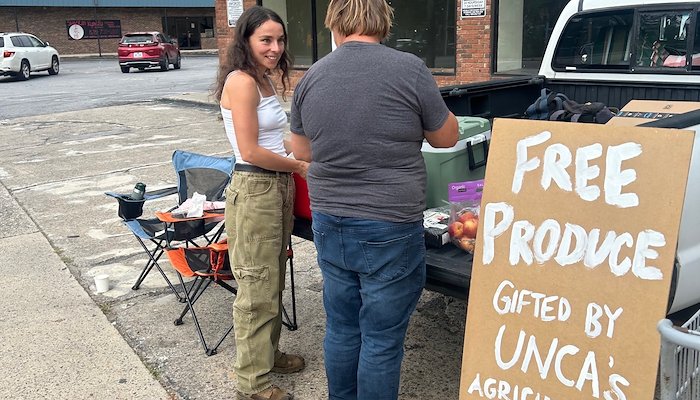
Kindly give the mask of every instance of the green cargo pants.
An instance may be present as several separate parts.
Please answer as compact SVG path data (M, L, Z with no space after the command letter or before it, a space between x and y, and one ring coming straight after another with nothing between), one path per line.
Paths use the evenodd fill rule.
M238 292L233 305L234 329L237 353L234 367L238 381L238 390L248 395L262 391L271 386L269 374L274 364L282 326L281 311L282 292L284 288L288 245L292 229L293 215L294 183L289 173L267 173L235 171L226 193L225 220L231 266L238 286Z

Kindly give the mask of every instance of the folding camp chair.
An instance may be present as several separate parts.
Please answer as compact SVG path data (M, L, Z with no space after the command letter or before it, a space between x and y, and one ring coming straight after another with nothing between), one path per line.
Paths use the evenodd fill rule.
M176 150L171 157L177 176L177 187L163 189L156 191L146 192L142 200L131 200L130 195L111 192L105 193L119 201L119 216L134 235L148 256L148 260L131 289L136 291L154 266L181 302L186 300L174 287L158 263L168 244L175 242L181 242L188 246L199 246L197 242L212 243L220 237L223 231L223 217L198 220L177 224L165 229L162 221L157 218L141 218L144 202L150 200L177 193L179 206L195 192L206 195L208 201L221 201L224 197L224 191L230 180L234 157L217 157ZM148 242L152 243L149 249Z
M191 313L197 335L206 354L210 356L216 354L219 346L233 329L233 323L223 334L213 347L208 346L203 334L201 325L194 307L195 304L212 282L224 288L233 294L237 294L237 288L226 281L234 281L231 269L228 253L228 246L226 242L222 241L203 247L175 248L166 250L167 257L177 272L180 282L183 287L187 304L179 316L174 322L175 325L183 325L183 319L187 313ZM295 293L293 270L293 253L290 245L286 253L290 264L290 270L292 305L292 317L289 316L284 305L282 305L283 325L292 332L298 328L296 316ZM173 223L173 218L160 212L159 217L168 223ZM184 282L183 277L195 277L188 289ZM206 213L203 218L208 217Z
M180 315L175 321L175 325L181 325L183 317L190 311L197 334L206 354L210 356L216 354L218 347L233 329L233 323L223 334L213 347L208 347L199 320L193 306L212 282L224 288L233 294L237 294L236 287L226 282L234 280L229 261L227 242L217 242L204 247L198 247L167 249L166 253L171 263L178 273L179 280L184 289L187 305ZM195 277L189 290L182 277Z

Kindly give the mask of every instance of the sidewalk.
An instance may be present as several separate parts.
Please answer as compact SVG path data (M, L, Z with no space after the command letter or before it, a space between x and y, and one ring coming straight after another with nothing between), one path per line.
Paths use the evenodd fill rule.
M196 92L194 93L185 93L172 96L164 97L163 100L168 101L172 101L187 104L210 106L218 112L219 110L219 106L217 102L209 93L203 92ZM278 95L278 100L288 116L289 116L291 108L291 94L286 96L286 99Z
M4 186L0 184L0 214L3 222L0 226L0 264L3 268L4 297L0 313L0 361L3 371L0 375L0 399L84 399L88 398L137 399L169 399L168 393L151 374L114 326L107 319L100 308L77 282L59 256L34 222L17 203Z
M117 201L104 195L104 191L129 192L136 182L145 182L151 190L174 185L175 179L170 159L175 148L213 155L231 154L216 103L205 93L190 93L153 101L7 120L0 127L0 213L4 223L0 228L0 263L6 273L6 295L0 307L1 353L0 399L153 399L202 400L232 398L236 385L233 367L236 351L232 335L222 343L216 356L206 357L188 317L180 327L172 323L182 308L159 274L152 272L137 291L130 289L147 260L144 252L117 216ZM466 303L425 290L410 324L406 340L400 400L457 399ZM322 400L327 398L322 345L325 327L321 276L313 243L293 237L295 281L299 330L282 330L281 350L304 355L308 367L296 375L274 375L275 383L293 392L297 400ZM231 294L214 286L198 304L205 309L198 313L207 338L218 337L231 325ZM98 295L94 289L94 275L109 273L110 291ZM173 197L148 203L146 214L172 206ZM177 281L173 267L164 259L160 264L170 279ZM289 306L288 290L284 302Z

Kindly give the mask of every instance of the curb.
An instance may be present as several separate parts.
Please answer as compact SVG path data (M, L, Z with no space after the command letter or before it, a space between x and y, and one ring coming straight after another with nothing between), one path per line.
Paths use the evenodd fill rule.
M117 53L85 53L83 54L60 54L60 59L117 59ZM218 49L203 49L201 50L181 50L181 55L189 57L192 56L218 56Z

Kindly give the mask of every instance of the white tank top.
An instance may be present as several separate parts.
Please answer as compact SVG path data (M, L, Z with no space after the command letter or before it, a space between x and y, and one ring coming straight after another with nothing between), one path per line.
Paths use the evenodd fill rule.
M259 129L258 138L258 145L275 153L284 157L286 156L283 139L287 124L287 116L276 96L276 92L271 96L264 98L258 86L260 98L257 108L258 124ZM226 133L234 152L236 163L241 164L250 164L242 160L242 158L237 144L231 111L220 104L221 112ZM233 74L240 71L233 71L229 74L229 78ZM274 84L271 83L274 91Z

